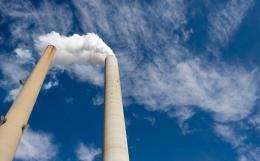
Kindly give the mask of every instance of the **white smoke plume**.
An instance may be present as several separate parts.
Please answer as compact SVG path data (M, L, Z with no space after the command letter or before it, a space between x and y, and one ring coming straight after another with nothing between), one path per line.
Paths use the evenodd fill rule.
M54 45L57 49L55 56L54 63L54 67L67 72L73 76L75 76L81 80L84 81L88 80L97 85L102 84L102 77L101 69L97 67L105 60L106 56L110 55L114 55L113 51L105 43L100 37L93 33L89 33L85 35L81 35L75 34L71 36L65 36L58 34L60 33L52 32L45 35L41 35L36 41L36 47L42 51L48 44Z

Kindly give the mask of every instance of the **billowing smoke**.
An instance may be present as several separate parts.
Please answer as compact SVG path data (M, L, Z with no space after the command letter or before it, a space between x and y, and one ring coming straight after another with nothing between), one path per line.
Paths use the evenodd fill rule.
M55 56L54 63L54 67L60 70L67 71L71 76L75 76L81 80L84 81L88 80L97 85L102 84L102 69L97 66L101 66L105 59L109 55L114 55L113 51L105 43L100 37L93 33L89 33L85 35L81 35L75 34L71 36L65 36L58 34L60 33L52 32L45 35L40 36L36 41L36 47L41 50L42 50L49 44L56 46L57 50Z

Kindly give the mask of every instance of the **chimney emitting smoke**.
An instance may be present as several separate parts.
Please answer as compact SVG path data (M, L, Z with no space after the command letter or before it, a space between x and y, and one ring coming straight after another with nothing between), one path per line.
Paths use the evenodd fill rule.
M3 119L2 123L0 126L0 161L12 161L22 136L23 131L26 127L31 113L44 80L49 68L55 52L56 48L52 45L48 45L44 52L43 56L40 59L31 74L25 82L23 87L18 95L14 101L11 107L6 115Z
M129 158L126 131L124 115L121 90L120 79L118 64L116 57L114 55L110 55L106 57L105 64L105 103L104 134L103 161L129 161Z

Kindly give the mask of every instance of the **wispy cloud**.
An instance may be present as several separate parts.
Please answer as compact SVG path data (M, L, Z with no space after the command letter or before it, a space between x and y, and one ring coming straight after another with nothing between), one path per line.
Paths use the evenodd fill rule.
M154 117L148 116L150 117L144 117L144 120L147 120L153 127L156 122L156 118Z
M16 153L15 158L20 160L27 161L52 161L56 157L58 150L57 146L55 144L51 135L47 133L34 131L30 129L26 129L23 136L20 144Z
M2 0L0 6L0 13L4 16L4 20L12 20L12 23L10 23L9 31L11 35L11 40L13 41L13 45L17 43L21 46L28 46L28 45L32 47L32 44L26 42L32 41L35 36L48 32L55 30L61 33L67 33L71 30L72 24L72 13L67 5L57 5L53 2L47 0L40 2L39 7L34 6L30 1L16 0Z
M8 57L6 56L0 56L1 62L0 66L2 75L3 74L4 79L0 81L0 86L8 91L9 91L8 95L5 100L8 101L13 100L11 99L15 98L19 91L21 85L19 83L20 80L25 80L29 74L28 67L32 65L34 60L31 56L29 50L25 50L20 48L16 48L14 51L14 55Z
M214 50L219 47L226 46L229 42L233 35L239 27L242 22L244 18L247 14L249 9L254 5L254 0L245 0L247 1L239 0L229 0L231 1L227 1L225 5L221 6L221 8L213 12L209 15L209 23L210 21L209 30L209 37L212 44L209 45L209 49L210 48Z
M80 21L80 27L86 32L96 32L102 35L114 48L116 52L125 52L132 55L132 57L142 57L142 55L138 54L142 47L141 44L143 44L147 50L151 50L155 52L160 49L158 45L164 43L170 43L178 39L183 38L177 34L173 34L175 31L186 32L186 30L180 30L186 23L186 7L183 0L174 0L154 1L150 3L134 1L128 1L113 3L107 5L100 0L80 1L82 0L73 0L73 5L77 8L76 15Z
M43 88L46 90L48 90L54 87L58 86L58 84L59 84L57 80L52 80L50 81L45 84L44 84Z
M259 161L260 159L260 148L258 147L250 146L246 146L246 147L239 149L238 152L239 157L238 158L239 161Z
M7 96L6 100L9 101L15 96L14 94L20 86L19 84L19 80L25 80L32 68L33 63L38 56L38 54L34 54L34 43L33 45L34 38L41 34L53 31L53 30L58 31L62 33L67 33L71 30L72 26L72 13L68 5L57 5L53 2L47 1L43 1L39 3L39 6L34 6L30 1L16 0L15 1L3 0L0 4L0 13L2 17L2 22L7 22L11 21L8 26L8 34L10 34L10 37L3 37L1 42L6 41L11 41L10 45L14 50L13 55L7 56L1 56L1 63L0 65L2 74L4 75L4 79L0 83L2 88L8 90L10 94ZM29 50L25 48L31 48Z
M92 101L93 105L98 106L102 105L104 101L104 98L103 97L105 96L101 95L96 95L96 96L92 98Z
M0 84L2 88L8 91L8 95L6 96L5 101L11 101L16 97L20 90L22 85L20 84L20 80L21 81L25 82L27 78L32 70L32 66L36 65L35 64L35 59L32 55L32 52L29 50L21 48L18 48L14 49L14 55L8 56L0 56L0 58L2 61L0 65L1 74L2 74L4 79L0 81ZM43 89L47 90L58 85L58 80L56 79L56 75L51 70L50 74L50 78L51 78L48 82L44 84Z
M21 88L13 88L15 89L11 89L6 97L5 97L4 101L9 102L13 101L19 93L20 89Z
M218 124L215 125L215 130L218 135L219 135L233 146L236 148L242 145L244 142L246 138L246 136L238 136L233 127L228 125Z
M154 110L158 110L169 111L177 106L198 106L206 111L212 112L214 115L216 120L220 121L237 120L244 118L249 114L257 97L256 91L258 86L257 82L255 81L256 77L254 72L247 71L242 68L238 68L234 69L226 64L219 64L219 66L208 64L199 59L185 61L181 59L179 63L174 55L178 55L180 52L173 51L172 56L165 57L163 56L156 59L154 63L149 63L141 68L135 70L135 74L133 77L133 84L128 84L125 88L127 89L127 93L135 98L138 103L148 105L147 108Z
M86 146L85 144L81 143L76 150L77 157L79 161L94 161L96 160L99 155L100 157L101 151L101 149L92 147L93 146Z
M241 132L237 132L237 131L234 126L226 124L216 124L215 127L215 131L217 135L218 135L226 141L230 143L233 147L233 148L237 150L238 158L239 161L258 161L260 158L260 148L256 146L251 143L246 143L248 138L247 137L246 135L241 134Z

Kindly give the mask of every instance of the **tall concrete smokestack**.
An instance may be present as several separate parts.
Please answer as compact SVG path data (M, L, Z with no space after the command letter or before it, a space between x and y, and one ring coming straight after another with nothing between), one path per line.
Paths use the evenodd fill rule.
M105 66L105 109L104 138L103 157L103 161L129 161L128 147L125 126L125 122L123 109L121 89L120 82L120 78L117 60L115 56L111 55L106 57Z
M26 82L20 92L16 98L7 114L3 120L0 129L0 161L12 161L19 143L24 129L27 125L28 120L32 111L41 87L52 60L54 56L55 46L49 45L45 50L43 55L39 61L31 74L28 78Z

